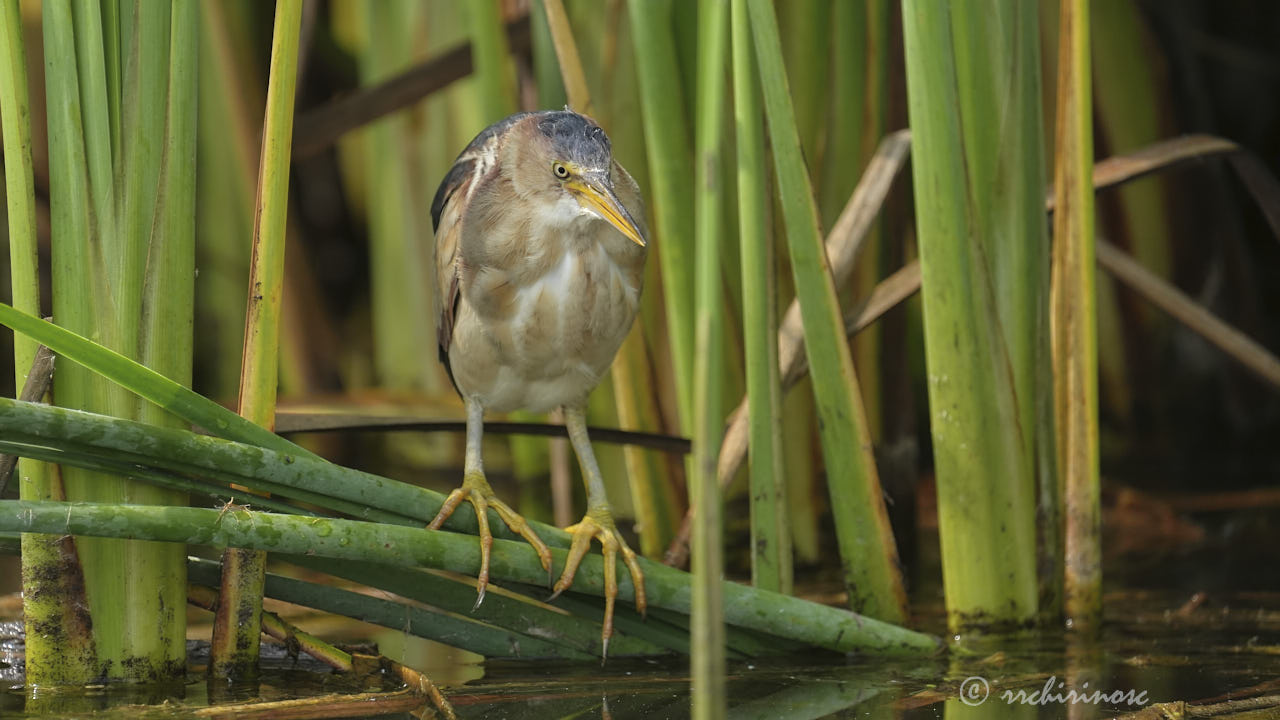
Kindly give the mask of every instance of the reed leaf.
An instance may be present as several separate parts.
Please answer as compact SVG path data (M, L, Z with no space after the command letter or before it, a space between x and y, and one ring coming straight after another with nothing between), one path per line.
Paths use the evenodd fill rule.
M689 493L690 504L699 520L693 531L692 565L694 593L691 635L692 717L707 720L726 716L723 602L720 579L724 571L723 505L716 474L723 424L723 313L721 277L724 191L721 173L723 141L726 60L728 44L728 0L700 0L698 17L699 43L696 120L695 167L696 271L693 454Z
M85 620L83 590L75 593L72 573L78 570L63 563L75 545L54 535L24 534L20 538L23 586L23 617L26 634L26 677L30 683L49 686L74 684L99 672L92 634ZM3 133L10 275L13 305L33 314L40 314L39 254L34 191L29 94L20 2L11 0L0 5L0 123ZM63 500L62 485L55 480L51 465L25 457L18 462L19 496L25 500ZM15 388L23 388L37 353L38 343L24 336L14 335ZM20 539L14 537L14 552Z
M240 51L246 6L229 3L201 3L198 111L197 261L200 272L195 298L198 327L194 372L200 377L206 395L229 403L238 394L239 362L242 354L247 296L245 285L249 265L250 244L243 239L252 237L256 173L260 126L252 128L250 118L260 118L263 91L247 80L241 67L252 57Z
M1064 611L1071 627L1086 632L1096 631L1101 619L1101 522L1098 429L1097 298L1095 290L1094 203L1092 188L1093 156L1089 0L1065 0L1061 3L1056 146L1052 304L1054 399L1058 436L1058 472L1064 492L1065 541L1064 550Z
M124 151L117 133L113 138L109 103L115 105L118 113L121 102L120 94L108 100L102 22L99 4L90 0L76 0L72 6L77 69L82 117L81 123L89 175L88 182L92 196L90 200L102 238L108 243L115 243L120 236L113 230L117 217L114 176L116 163ZM106 255L110 259L122 263L128 259L122 248L108 246Z
M832 3L827 0L793 0L777 5L776 10L783 55L801 146L808 162L815 164L822 155L829 86L833 21L832 14L838 4L857 9L862 3ZM841 37L837 44L849 49L857 49L861 44L853 37ZM810 179L817 185L816 169Z
M474 539L449 532L348 520L303 517L238 510L53 502L0 501L0 532L35 532L144 539L197 545L247 547L274 552L387 564L402 567L432 567L473 575L479 570L480 549ZM878 655L920 655L938 652L938 639L846 611L725 582L726 618L730 623L842 652L859 652ZM547 577L535 553L524 543L496 539L492 545L491 574L495 582L543 584ZM685 573L653 563L645 563L646 585L651 606L686 613L691 609L691 590ZM587 555L577 573L575 591L599 597L604 593L603 561L598 555ZM557 547L552 550L555 567L562 567L567 551ZM624 597L631 594L630 578L619 577L619 591Z
M170 63L171 34L191 38L195 15L175 13L171 3L136 4L123 15L92 2L78 0L44 5L44 29L50 64L46 78L51 168L50 178L54 314L65 327L94 337L123 356L139 358L144 351L143 328L155 323L190 324L191 263L181 261L190 239L169 222L168 212L183 212L180 222L191 223L191 209L182 183L191 183L191 164L185 157L195 145L190 120L170 116L169 83L190 83L194 61ZM98 654L107 677L152 681L171 679L181 673L184 655L185 568L180 548L128 542L89 540L78 543ZM83 369L69 365L55 379L55 397L64 404L138 418L137 398ZM97 476L70 468L62 474L68 498L140 503L180 502L182 495L118 478ZM190 377L179 365L191 359L179 332L165 371ZM172 183L161 175L166 151L174 155ZM162 303L148 304L148 289L164 295ZM99 676L96 672L76 682L85 683Z
M475 67L476 89L483 126L495 122L512 113L515 107L515 93L505 32L502 24L499 0L475 0L465 4L464 10L469 26L472 45L472 56ZM376 38L370 38L371 43L381 42Z
M874 15L878 23L885 14L885 0L871 0L865 3L835 3L831 10L830 32L833 39L831 54L830 105L827 116L826 144L820 158L819 212L823 228L832 229L847 200L855 189L861 169L865 168L875 142L884 136L888 108L882 80L872 84L871 77L886 73L891 60L888 48L872 35L881 32L879 27L869 27ZM864 381L861 386L870 437L879 446L884 446L883 428L885 417L884 397L888 379L882 370L882 324L876 323L850 341L855 370ZM883 234L878 226L862 249L850 281L842 290L841 299L864 297L882 276Z
M548 13L545 2L533 3L530 11L531 33L532 72L537 95L537 107L542 108L563 107L568 104L566 87L561 77L560 63L557 58L553 32L549 25Z
M1130 0L1089 5L1090 61L1106 71L1091 81L1099 130L1104 136L1104 146L1109 154L1124 153L1153 142L1165 135L1162 118L1167 117L1167 99L1163 97L1160 76L1165 69L1150 49L1155 41L1146 27L1139 6ZM1146 267L1158 276L1167 278L1172 269L1171 229L1165 199L1165 181L1150 179L1143 182L1129 184L1117 192L1123 223L1121 232L1132 244L1131 253Z
M433 491L320 461L179 430L149 426L130 421L0 398L0 451L29 452L28 448L67 448L77 455L63 460L68 464L96 458L148 468L157 466L177 475L211 478L259 489L264 479L283 496L302 487L317 504L337 497L369 508L362 517L372 517L375 509L396 510L406 514L360 525L377 531L418 533L438 509L444 497ZM843 611L731 583L723 584L727 622L741 627L843 651L892 652L932 652L937 639ZM651 606L689 613L691 598L688 574L642 559ZM499 522L491 516L493 535L513 542L494 542L495 574L500 546L522 567L521 574L505 580L529 584L545 584L546 576L532 550ZM478 564L478 545L457 533L476 533L475 513L461 506L445 527L455 532L432 532L431 537L444 537L447 547L465 548ZM602 558L588 554L574 588L595 595L602 593ZM562 530L534 522L531 526L552 548L559 563L570 540ZM388 555L352 557L359 560L404 565ZM216 521L217 510L182 509L211 514L190 516ZM470 566L426 565L461 572L475 572ZM621 597L630 595L629 577L619 578ZM296 522L305 523L340 522L315 517L299 517ZM237 515L255 518L264 514L228 510L223 518ZM174 508L136 507L141 516ZM309 550L278 547L268 550L310 555ZM126 533L129 523L123 516L113 532ZM402 550L417 547L416 539ZM183 529L180 521L171 531ZM6 503L5 510L19 507Z
M693 229L694 225L692 153L673 26L673 4L671 0L646 0L627 3L634 42L650 180L649 205L658 232L655 247L661 266L662 284L680 422L685 427L692 427L692 383L695 340L694 323Z
M4 166L12 306L32 315L40 314L39 258L31 141L30 107L20 5L17 0L8 0L0 8L0 126L3 130ZM40 343L24 336L14 336L15 389L23 388ZM23 472L23 477L33 470L41 477L31 479L31 489L40 494L46 494L48 479L38 464L30 464Z
M1035 387L1033 370L1035 317L1044 306L1032 258L1043 250L1044 225L1040 194L1044 176L1028 153L1040 153L1038 94L1028 95L1037 55L1027 48L1036 39L1034 5L1005 1L946 6L903 0L909 107L913 139L913 172L920 251L928 389L939 501L939 518L949 626L955 632L974 628L1021 625L1034 620L1037 610L1034 493L1034 394L1020 391ZM994 124L984 101L998 96L1008 121ZM999 37L982 39L991 17L998 17Z
M153 220L150 225L148 257L144 269L141 327L139 333L140 362L184 386L190 386L192 377L193 321L195 259L196 114L198 69L198 3L194 0L176 0L172 3L171 52L167 94L168 104L159 174L160 186ZM153 405L144 405L141 418L153 424L174 423L177 418Z
M413 174L417 168L417 139L407 111L380 119L365 131L366 176L368 184L367 208L370 246L370 286L376 380L379 387L401 391L441 390L431 362L423 361L436 353L432 322L420 321L406 322L406 317L432 318L431 280L422 261L424 250L419 244L430 235L428 228L418 224L424 219L414 209L422 201L412 195L419 185ZM364 43L359 62L362 86L373 86L412 64L414 48L412 32L421 8L417 2L359 2L371 40Z
M1150 52L1155 43L1135 2L1128 1L1095 3L1090 8L1090 60L1101 72L1091 81L1099 149L1113 155L1133 150L1170 134L1165 119L1171 117L1162 79L1168 73L1159 53ZM1098 400L1124 425L1133 421L1135 391L1144 389L1131 373L1131 364L1151 363L1151 356L1139 352L1128 358L1126 338L1143 337L1148 348L1161 348L1169 339L1169 322L1146 304L1129 304L1113 279L1103 276L1097 286L1098 359L1101 391ZM1173 269L1174 251L1166 182L1159 177L1125 185L1102 203L1115 211L1100 214L1102 231L1114 241L1129 249L1139 261L1159 277L1168 279ZM1142 399L1156 418L1168 412L1161 406L1164 393L1147 392Z
M819 206L822 227L831 228L857 183L858 169L863 166L866 153L864 130L872 116L883 112L883 104L868 102L868 77L877 70L870 66L881 63L887 58L872 56L873 45L868 40L868 15L876 0L865 3L834 3L830 9L831 17L819 26L837 40L831 47L830 105L827 122L828 128L824 152L814 157L814 162L820 162L821 175Z
M275 574L267 574L263 594L274 599L367 622L455 646L491 658L552 658L562 660L590 660L590 655L529 634L520 634L428 607L422 607ZM191 581L205 585L216 585L222 570L218 563L193 558L188 561Z
M118 170L121 185L118 190L119 215L115 223L118 233L105 234L103 246L117 311L115 349L133 358L141 351L142 314L148 259L151 249L151 229L155 223L165 143L155 141L166 136L167 113L158 110L168 107L172 3L138 3L129 15L132 21L123 26L131 30L130 36L121 36L123 74L121 91L122 155ZM101 116L88 115L96 108L86 102L86 129L102 126L102 130L86 134L86 148L89 152L92 187L96 188L98 181L93 172L98 143L105 144L109 119L108 108L101 108ZM96 75L82 76L81 97L94 95L87 85L95 81ZM192 270L186 270L185 282L191 282ZM180 593L174 596L185 598L185 582ZM127 403L136 407L136 400L128 397ZM175 273L183 273L183 267L172 268ZM155 273L165 273L166 269L158 268Z
M475 582L428 569L407 570L403 568L330 559L321 559L300 555L277 557L301 567L376 588L490 625L510 629L592 657L599 657L602 651L599 625L507 591L515 588L494 589L479 607L475 607ZM619 632L610 638L609 649L611 656L652 655L668 652L666 648L643 638ZM528 593L536 597L546 596L545 588L535 587ZM474 648L466 647L474 652L489 655ZM268 595L272 591L268 579Z
M49 143L52 309L61 324L87 334L104 336L93 310L92 298L109 298L100 253L95 258L88 184L88 169L82 125L72 9L66 0L42 3L42 26L44 33L46 108ZM92 634L69 643L66 658L58 659L60 637L53 646L34 646L31 660L36 682L71 685L86 682L103 675L102 656L120 658L123 654L118 617L105 627L86 618L94 627ZM45 577L29 577L25 590L36 595L35 620L67 617L48 604L49 595L63 591L76 581L87 582L75 561L66 562L70 547L49 543L30 559L52 573L53 582L44 583ZM102 386L93 387L91 373L78 367L59 371L54 389L61 404L107 410ZM65 487L50 490L52 497L82 497L84 474L63 470L59 476ZM94 637L114 630L115 638L100 646ZM107 598L121 599L119 587L105 589ZM76 550L94 551L92 541L76 544ZM119 490L119 481L109 481L113 488ZM113 218L114 209L107 206L106 211ZM75 639L80 633L72 631L68 636Z
M535 29L534 43L535 51L535 71L550 65L554 72L548 71L537 79L543 108L555 107L544 95L556 93L567 96L569 105L582 114L594 117L595 112L586 78L569 21L561 0L542 0L534 7ZM540 45L538 28L545 27L551 53L549 57L539 51ZM555 60L554 66L550 61Z
M253 259L250 269L250 290L239 400L239 414L252 423L267 428L272 427L277 393L280 318L284 272L285 233L288 210L288 179L297 64L298 38L301 14L301 0L283 0L277 7L263 135L263 150L259 175L258 208L254 231Z
M154 173L155 196L137 201L148 214L138 228L146 258L139 262L142 273L137 349L140 362L186 387L192 383L192 364L195 261L196 107L199 8L196 0L175 0L167 12L147 21L161 23L147 31L164 37L151 40L169 54L167 72L160 73L158 88L151 88L139 102L165 99L165 112L147 114L159 119L163 142L155 143L155 158L147 157L148 171ZM185 581L184 548L177 545L136 547L136 568L148 564L164 567L163 583L140 577L139 583L156 588L157 599L141 603L145 609L125 631L139 648L145 648L145 637L154 636L165 642L146 651L155 666L173 668L185 665ZM187 494L140 484L132 490L130 502L165 504L187 504ZM137 417L147 423L177 427L185 425L181 419L149 403L135 401ZM142 194L126 184L127 199ZM133 221L126 216L123 228L132 233ZM130 143L142 141L125 134ZM136 172L126 165L125 173ZM131 107L126 96L125 111ZM159 634L153 629L163 623Z
M793 582L782 443L782 393L778 362L777 319L777 292L773 257L766 207L769 202L763 121L758 76L746 8L742 0L736 0L732 9L732 41L734 108L737 144L737 204L741 261L742 287L754 289L743 297L743 325L748 392L749 422L752 576L754 586L788 594Z
M238 408L239 414L249 422L269 430L273 426L279 373L281 314L283 295L290 158L302 0L282 0L276 7L258 189ZM262 597L266 558L264 553L229 547L224 553L220 600L214 622L209 673L220 678L250 677L256 674L261 633Z
M776 21L768 0L749 0L750 20L757 55L780 199L787 228L788 247L804 326L805 347L811 364L814 393L842 564L852 609L889 621L902 621L906 616L906 599L895 546L877 476L861 398L818 225L812 190L801 150L787 85Z
M21 312L0 302L0 323L37 341L89 371L95 372L196 426L220 436L307 457L316 457L312 453L269 431L250 422L212 401L144 366L62 327ZM75 368L64 365L59 371L64 377Z

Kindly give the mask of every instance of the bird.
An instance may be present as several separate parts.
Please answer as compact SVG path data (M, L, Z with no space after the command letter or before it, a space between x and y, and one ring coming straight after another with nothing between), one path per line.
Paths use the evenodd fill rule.
M466 441L463 484L448 495L429 527L437 530L465 499L476 508L481 548L476 607L484 600L492 541L486 510L493 509L505 524L533 547L551 579L551 552L520 514L496 497L484 474L481 449L484 412L547 411L560 408L586 485L587 509L581 521L565 529L572 536L566 564L553 589L552 599L569 587L593 537L602 545L606 588L601 653L607 658L617 587L617 554L621 554L633 580L635 608L643 615L646 605L643 575L636 556L618 530L588 434L585 416L586 399L602 378L631 327L638 310L648 245L642 196L634 178L613 158L610 138L595 120L567 109L518 113L486 127L463 149L437 189L432 206L439 357L466 408Z

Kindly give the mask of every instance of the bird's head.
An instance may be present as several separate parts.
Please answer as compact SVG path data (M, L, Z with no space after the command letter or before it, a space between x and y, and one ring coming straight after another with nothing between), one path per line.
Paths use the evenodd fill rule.
M610 140L602 128L589 118L568 110L534 114L519 129L521 150L514 157L516 184L546 198L548 211L565 215L565 222L585 214L608 222L626 237L642 247L646 245L644 234L614 191Z

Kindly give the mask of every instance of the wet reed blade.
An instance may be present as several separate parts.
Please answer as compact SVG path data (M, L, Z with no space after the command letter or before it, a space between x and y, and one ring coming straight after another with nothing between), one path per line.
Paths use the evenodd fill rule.
M1052 319L1055 416L1058 430L1058 470L1063 489L1065 525L1064 564L1064 612L1070 628L1095 633L1101 620L1101 523L1098 430L1097 298L1095 289L1094 204L1092 185L1093 157L1090 34L1090 3L1086 0L1063 0L1061 6L1056 141L1054 232L1052 267Z
M249 293L238 405L239 414L249 422L269 430L273 425L278 382L282 295L284 275L290 157L302 0L282 0L276 7L259 176L258 197L249 280ZM219 609L215 617L209 671L214 677L243 678L256 675L261 631L262 597L266 558L264 552L240 548L228 548L224 553Z
M662 283L680 423L685 428L692 427L692 400L694 345L694 250L692 241L694 224L692 153L689 138L689 129L672 19L674 8L671 0L647 0L627 3L635 51L648 164L648 174L653 179L647 199L655 221L657 254L661 265Z
M246 67L255 54L244 51L248 8L240 3L200 3L200 55L198 143L197 258L200 274L196 289L197 347L194 372L203 379L203 393L228 404L237 396L247 297L244 286L249 266L250 244L244 240L252 236L260 125L255 127L250 118L261 118L263 89Z
M888 114L886 80L892 59L883 35L887 35L887 0L871 0L865 3L837 3L832 6L831 31L835 40L832 45L830 105L820 187L819 208L823 228L831 230L856 184L877 142L885 135ZM861 386L871 438L878 446L886 442L883 433L886 378L881 368L883 347L880 324L874 324L851 341L854 365L859 377L866 379ZM885 254L883 229L877 225L862 249L850 281L841 297L864 297L882 276L881 261Z
M541 638L562 647L579 651L589 657L599 657L602 651L599 624L586 622L525 596L516 595L514 587L490 594L479 608L474 608L475 582L425 569L410 571L396 567L303 556L283 556L286 561L316 572L321 572L369 587L373 587L493 626L514 630L523 635ZM612 657L662 654L666 649L641 637L620 633L610 638L609 650ZM537 587L534 598L546 597L545 589Z
M546 658L581 661L591 659L590 655L538 637L511 632L469 618L465 610L455 615L432 608L425 608L318 583L308 582L276 574L268 574L264 587L266 597L406 632L418 636L452 645L488 657ZM210 585L216 583L222 569L215 562L191 558L189 567L192 582ZM269 614L264 613L264 626Z
M568 104L566 88L561 78L561 66L556 54L556 49L545 3L539 2L533 4L530 11L531 35L532 73L537 107L544 108L563 107Z
M749 421L752 575L754 586L788 594L792 586L792 546L788 525L782 438L782 390L778 367L777 314L777 293L771 240L766 209L769 202L762 107L750 27L744 3L734 1L732 11L733 91L737 146L737 205L741 259L742 287L752 289L743 296L743 325L748 393Z
M135 4L123 12L88 1L56 2L43 5L46 58L50 60L46 75L49 126L53 297L53 313L66 328L97 337L123 356L145 359L180 382L190 382L191 266L191 198L195 138L189 91L194 93L196 13L193 2ZM147 681L170 680L183 673L185 621L180 604L186 593L182 547L133 542L88 540L76 544L83 565L98 657L108 677ZM68 366L55 379L55 395L64 405L166 423L174 420L143 410L129 393L80 367ZM184 503L183 494L70 468L62 474L68 498L149 504ZM171 347L161 347L151 338L167 329L175 331ZM171 105L170 88L177 83L185 86ZM170 53L174 41L187 43ZM78 683L99 677L101 669Z
M473 574L480 550L474 541L458 533L476 533L474 513L460 509L448 523L449 532L421 534L424 523L437 511L444 496L430 490L334 465L321 460L290 455L183 431L0 398L0 451L48 458L62 452L59 462L95 467L101 462L124 464L150 472L151 467L176 479L195 477L208 479L190 486L192 492L204 492L208 483L235 484L284 497L304 498L312 505L379 521L358 525L372 533L414 533L396 541L366 535L367 542L333 535L329 519L313 516L297 517L307 536L277 535L267 524L285 516L236 509L202 511L209 530L217 532L238 516L244 532L264 540L296 542L293 550L273 545L272 551L329 557L322 547L342 548L349 558L365 562L432 567ZM731 583L724 583L726 621L734 625L843 651L863 648L870 652L932 652L936 640L850 613ZM651 605L688 614L692 595L689 575L642 559ZM103 510L87 521L94 533L141 532L140 538L166 539L171 536L147 535L143 527L159 516L174 519L166 532L185 533L195 527L167 513L174 508L140 508L123 509L121 519L102 524L114 511ZM514 568L507 561L518 563L519 573L505 580L529 584L546 581L535 554L494 517L494 535L518 541L495 543L494 568ZM438 564L442 557L409 559L401 554L419 550L421 538L444 537L450 551L468 552L466 564ZM587 555L576 589L595 594L602 592L602 563L599 555ZM558 559L569 543L566 532L535 522L534 529L552 548ZM0 516L18 520L17 504L7 503ZM630 595L629 578L620 578L620 595ZM217 545L220 537L209 536L198 542ZM64 520L68 505L56 506ZM69 531L85 535L77 525ZM646 638L641 626L634 634Z
M21 540L23 618L26 631L26 679L32 685L56 686L77 684L99 672L92 632L85 611L83 579L74 556L74 540L53 535L23 534ZM31 141L32 131L20 2L11 0L0 5L0 121L3 131L11 297L15 307L32 314L40 314L37 229ZM24 457L18 461L19 495L24 500L61 500L65 497L52 465ZM23 388L40 344L29 338L14 334L15 388Z
M1035 620L1037 612L1035 493L1037 434L1037 392L1044 392L1034 368L1044 357L1040 338L1047 299L1044 284L1045 231L1041 192L1044 186L1035 3L1001 1L945 5L905 0L902 5L923 306L930 417L937 478L941 548L949 627L953 632L1020 627ZM997 107L1008 117L999 124L992 119Z
M749 0L750 20L759 68L780 199L787 228L788 247L805 331L805 345L811 364L815 400L841 559L852 608L862 613L892 622L906 619L906 597L876 469L857 380L843 329L843 322L817 222L816 209L791 104L774 11L767 0Z
M542 0L535 10L535 29L538 23L537 19L542 18L545 23L556 65L554 73L548 72L545 77L539 76L539 94L551 91L543 88L544 84L559 89L567 95L569 106L583 114L594 117L595 111L576 43L563 4L560 0ZM541 57L535 54L535 65ZM554 107L544 102L543 108ZM535 50L539 47L535 34Z
M514 79L510 70L510 56L506 35L501 18L501 3L497 0L475 0L465 4L464 10L471 34L472 54L475 70L476 91L483 126L502 119L515 110L515 94ZM378 43L377 39L371 38L370 43Z
M414 177L418 141L407 110L378 120L365 131L365 174L368 184L367 205L370 245L370 287L376 381L379 387L400 391L441 391L431 360L436 352L432 318L431 279L421 258L430 256L429 250L418 245L431 235L428 227L420 227L421 215L415 213L415 207L423 202L413 194L421 185ZM359 3L370 39L364 44L359 60L361 85L372 86L412 63L414 50L412 29L417 23L421 8L417 2L400 0L387 2ZM420 319L408 323L406 317Z
M721 271L724 234L724 187L721 176L728 35L728 0L700 0L698 10L698 59L695 154L695 205L696 235L694 408L692 473L689 484L689 499L698 521L694 528L692 553L693 593L691 636L692 716L701 720L711 720L725 717L725 636L721 580L724 570L723 504L717 481L717 463L723 430L723 376L724 328Z
M827 0L794 0L777 5L776 9L784 61L801 145L806 158L815 163L821 155L826 124L829 93L829 69L831 64L833 12L839 3L832 3ZM861 45L852 37L841 37L839 44L855 49ZM810 174L814 185L818 185L818 167ZM842 3L848 8L858 8L862 3Z
M1100 150L1116 154L1156 140L1161 134L1159 115L1163 112L1156 82L1158 55L1147 51L1151 41L1145 35L1137 7L1131 1L1103 3L1091 11L1092 61L1104 70L1092 83ZM1152 339L1153 348L1168 338L1168 324L1143 305L1133 303L1120 293L1114 279L1103 276L1097 286L1098 360L1101 404L1123 425L1132 421L1136 391L1141 392L1141 381L1135 385L1131 369L1143 360L1141 352L1130 356L1124 339L1135 334ZM1171 269L1170 226L1164 199L1165 182L1157 178L1120 188L1113 198L1103 200L1102 232L1138 252L1165 278ZM1059 4L1053 5L1053 50L1057 51ZM1054 58L1048 89L1056 92L1058 60ZM1056 109L1056 94L1048 106ZM1158 394L1150 399L1159 404ZM1116 210L1107 214L1108 206Z
M197 140L197 105L199 0L178 0L172 3L169 27L161 26L156 32L169 32L167 92L152 91L135 102L147 104L156 96L167 97L167 111L163 121L163 143L159 144L154 210L143 215L136 228L140 236L148 240L143 272L138 350L140 362L185 387L191 386L194 339L195 211ZM127 629L130 634L147 635L158 622L163 624L159 636L185 639L185 616L173 603L181 596L175 585L183 578L185 549L177 544L146 547L147 556L163 556L171 582L161 585L164 595L154 617ZM186 422L154 405L136 401L137 417L151 425L186 428ZM152 651L153 663L163 663L167 673L180 674L185 664L185 642L165 652ZM188 503L186 494L166 491L153 494L136 493L134 502ZM141 194L141 189L127 187L125 192ZM133 220L126 218L126 228L133 228ZM130 105L126 104L124 118L129 118Z
M244 546L268 551L410 567L433 567L471 575L478 571L480 550L474 539L449 532L349 520L294 516L238 510L80 503L0 501L0 532L70 532L77 535L127 536L159 541L218 546ZM738 626L842 652L860 651L870 655L919 656L935 654L941 648L937 638L835 608L728 582L724 584L726 620ZM495 539L492 548L491 571L496 582L539 584L545 582L546 573L528 544ZM688 613L691 608L691 590L687 574L658 564L644 562L650 606ZM575 579L575 591L599 597L604 591L603 561L597 554L585 557ZM620 595L631 596L630 579L619 577ZM566 551L558 547L551 550L557 566L564 562Z

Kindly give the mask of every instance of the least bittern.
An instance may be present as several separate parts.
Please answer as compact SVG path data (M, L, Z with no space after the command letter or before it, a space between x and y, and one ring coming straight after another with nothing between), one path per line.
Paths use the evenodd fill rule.
M450 494L429 527L437 529L465 498L476 508L482 552L477 607L487 587L492 538L485 512L491 508L533 547L550 574L552 554L521 516L496 497L483 472L481 449L484 410L542 412L562 406L570 440L578 458L587 492L587 511L581 522L565 529L573 536L566 565L553 590L556 596L570 586L593 537L603 545L606 606L601 649L606 656L617 590L616 555L620 551L633 579L637 610L645 611L644 579L633 552L617 530L585 425L585 400L607 371L638 310L646 251L643 204L636 182L612 157L610 140L592 119L567 111L519 113L486 128L464 149L438 188L432 207L437 277L439 355L467 409L464 484Z

